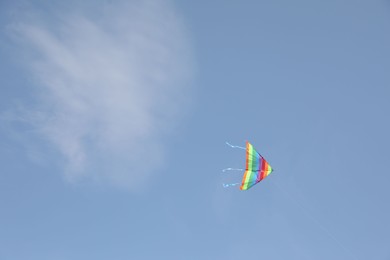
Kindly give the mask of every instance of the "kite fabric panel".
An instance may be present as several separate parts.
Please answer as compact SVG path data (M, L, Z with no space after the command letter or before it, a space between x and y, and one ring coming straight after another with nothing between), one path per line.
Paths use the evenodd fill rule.
M266 160L259 154L249 142L246 142L246 166L244 174L240 188L242 190L246 190L250 188L256 184L261 181L270 174L273 170Z

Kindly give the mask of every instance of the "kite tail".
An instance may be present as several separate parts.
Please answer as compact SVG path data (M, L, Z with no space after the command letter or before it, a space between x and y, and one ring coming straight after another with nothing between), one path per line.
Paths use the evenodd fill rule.
M228 142L225 142L227 145L233 148L237 148L246 150L246 148L239 146L233 145Z
M223 184L223 187L226 188L233 186L239 185L242 183L233 183L231 184Z
M244 169L234 168L226 168L222 170L222 172L231 171L244 171Z

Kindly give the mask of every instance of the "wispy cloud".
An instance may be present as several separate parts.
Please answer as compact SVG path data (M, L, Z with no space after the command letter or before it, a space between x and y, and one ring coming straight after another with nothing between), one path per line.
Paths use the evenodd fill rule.
M185 99L189 89L186 83L191 73L190 50L183 27L172 5L166 1L112 1L102 2L97 5L79 4L75 6L50 7L44 12L29 6L25 19L12 26L12 30L17 36L27 55L27 67L35 78L39 91L39 106L34 108L34 117L30 117L30 122L39 127L39 132L57 148L65 159L65 174L68 179L74 181L85 178L109 182L131 188L136 187L161 165L163 157L162 137L169 131L180 115L181 109L185 108Z

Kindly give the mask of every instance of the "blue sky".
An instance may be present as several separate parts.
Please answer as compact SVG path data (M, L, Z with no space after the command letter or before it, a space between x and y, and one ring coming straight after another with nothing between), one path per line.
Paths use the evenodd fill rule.
M343 259L390 259L390 217L387 160L390 145L388 116L390 92L390 3L386 1L158 1L73 1L1 1L0 6L0 121L0 259L58 260L99 259ZM245 152L225 146L225 141L244 146L246 139L250 141L275 169L265 181L244 192L236 188L223 189L222 183L241 181L240 173L221 174L221 168L242 167L245 162Z

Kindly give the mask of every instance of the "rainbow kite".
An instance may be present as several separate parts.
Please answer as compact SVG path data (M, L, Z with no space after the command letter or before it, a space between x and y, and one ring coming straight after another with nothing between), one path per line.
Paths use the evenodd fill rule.
M253 145L246 141L246 148L232 145L228 143L227 144L233 148L238 148L246 150L246 165L245 169L241 169L229 168L223 170L224 172L228 170L237 170L244 171L244 175L241 183L226 184L222 185L225 187L234 186L241 184L240 189L242 190L246 190L250 188L256 184L261 181L270 174L273 170L266 160L254 149Z

